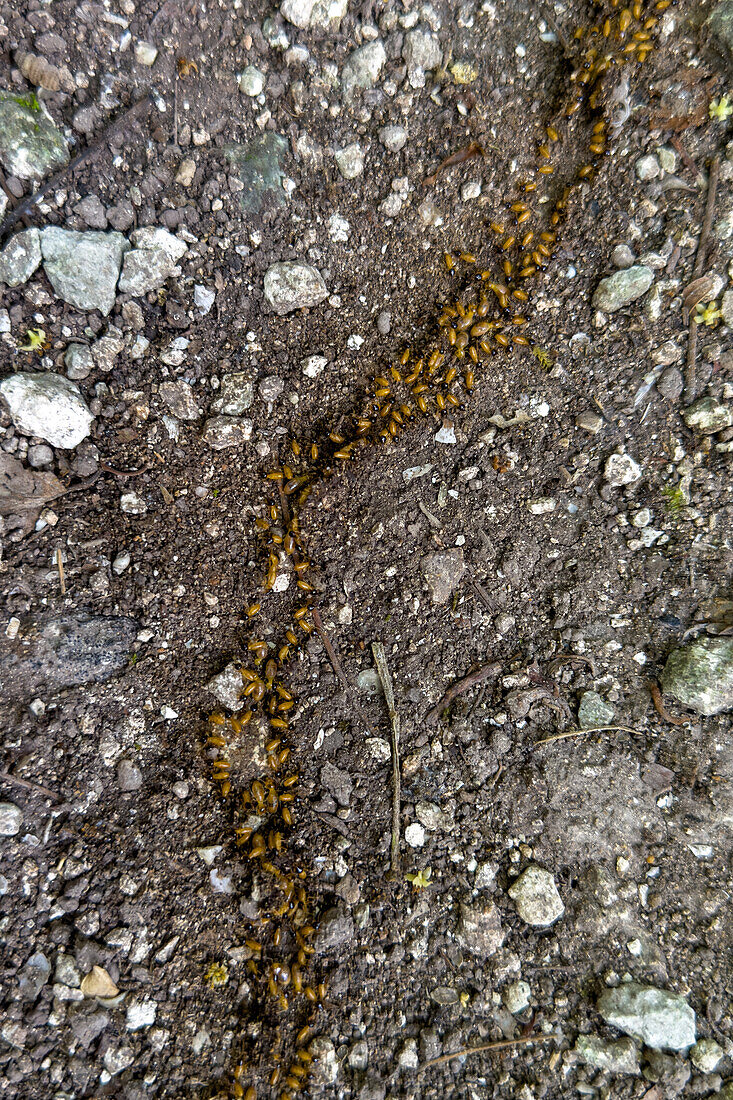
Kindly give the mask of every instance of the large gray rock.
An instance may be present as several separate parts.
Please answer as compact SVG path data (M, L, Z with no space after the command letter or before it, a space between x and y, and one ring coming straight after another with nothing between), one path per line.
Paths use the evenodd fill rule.
M123 256L130 246L122 234L115 232L106 233L97 231L79 232L50 227L41 231L41 245L44 269L56 294L81 311L98 310L106 317L115 305L116 288Z
M292 261L284 261L272 265L264 276L264 291L266 299L279 315L283 315L300 308L310 307L319 303L326 297L328 292L322 277L316 268L308 264Z
M652 986L629 982L603 992L598 1001L598 1010L605 1022L617 1028L655 1050L685 1050L695 1044L696 1032L695 1013L682 996Z
M377 39L353 50L343 68L342 77L342 89L347 98L355 94L358 90L370 88L376 83L387 60L386 52L382 41Z
M720 0L706 20L706 24L712 34L733 54L733 0Z
M713 396L706 396L697 400L681 412L687 427L703 434L712 434L725 429L733 425L733 411Z
M75 447L88 436L93 417L75 384L62 376L51 373L34 374L19 372L4 380L0 385L0 393L7 403L15 426L20 432L39 437L54 446L67 449Z
M134 296L139 296L158 288L169 278L180 273L177 261L183 257L187 250L186 244L163 228L148 226L131 233L131 241L134 247L125 255L118 287L119 291Z
M652 270L642 265L636 265L627 269L618 271L612 275L601 280L593 296L592 303L593 307L608 313L614 312L643 295L650 287L655 278Z
M41 261L40 235L37 228L30 228L19 233L12 237L0 255L0 282L12 287L25 283L40 265Z
M65 166L69 160L69 152L66 140L54 124L45 108L31 92L26 95L15 95L0 91L0 159L7 173L22 179L40 180L48 174Z
M687 706L704 715L713 715L731 709L733 705L733 637L703 637L672 652L668 658L662 676L662 690Z
M576 1041L575 1051L580 1061L610 1073L622 1073L634 1075L638 1075L640 1071L638 1049L632 1040L627 1038L612 1042L595 1035L579 1035Z
M42 616L25 620L14 642L6 642L0 653L0 698L16 701L32 698L40 692L47 695L66 687L106 680L126 667L139 625L135 620L125 617L97 616L80 612L53 618Z

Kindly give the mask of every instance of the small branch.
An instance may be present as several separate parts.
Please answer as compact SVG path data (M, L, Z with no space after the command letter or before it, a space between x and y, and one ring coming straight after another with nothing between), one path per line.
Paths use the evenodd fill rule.
M99 464L99 468L104 471L122 477L129 477L138 476L150 470L151 466L149 462L137 469L121 469L112 466L102 461Z
M60 548L56 548L56 562L59 576L61 596L66 596L66 590L65 575L62 557L62 552Z
M674 717L669 714L664 706L661 691L658 685L655 681L650 681L648 685L653 704L657 713L662 719L671 724L681 726L687 724L687 719Z
M42 795L61 803L63 800L57 793L46 787L36 783L11 774L5 771L0 771L0 781L16 785L22 788Z
M590 734L609 731L616 731L627 732L639 736L643 736L643 732L632 728L618 725L611 725L609 726L591 727L577 730L573 730L551 736L540 740L534 743L532 748L558 741Z
M377 736L369 724L355 696L355 692L348 680L341 665L339 658L326 632L318 609L315 605L311 605L310 610L316 630L326 650L327 654L336 674L349 697L363 725L371 736Z
M383 642L372 642L372 650L387 704L392 731L392 761L393 783L392 830L390 856L390 877L394 879L400 874L400 855L399 851L400 839L401 781L401 775L399 751L400 719L396 709L393 687Z
M455 698L477 684L487 679L498 675L503 666L498 662L492 662L471 673L451 686L439 702L428 713L425 720L428 725L434 724L445 709Z
M691 281L700 277L705 263L708 239L712 225L720 168L720 154L716 154L711 163L709 173L707 199ZM697 335L697 323L693 314L690 318L685 381L685 402L688 406L695 399L696 387Z
M499 1051L535 1042L541 1042L559 1038L554 1033L542 1034L534 1034L514 1039L497 1041L479 1045L474 1047L465 1047L453 1053L447 1054L427 1061L420 1067L421 1071L433 1066L446 1063L455 1059L477 1053Z

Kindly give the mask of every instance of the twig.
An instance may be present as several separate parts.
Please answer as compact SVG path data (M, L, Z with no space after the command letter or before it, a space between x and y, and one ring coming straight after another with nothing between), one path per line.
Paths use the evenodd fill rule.
M533 1042L546 1041L559 1038L554 1033L542 1034L536 1033L515 1039L496 1041L472 1047L466 1047L454 1052L434 1058L426 1062L420 1067L421 1071L433 1066L445 1063L454 1059L476 1053L499 1051Z
M648 685L653 704L659 716L664 720L671 724L680 726L687 724L687 719L681 718L675 718L668 713L663 703L661 690L655 681L649 681Z
M375 641L371 646L387 704L392 732L392 761L393 783L392 830L390 856L390 877L394 878L399 875L400 855L399 851L400 839L401 777L399 751L400 719L396 709L392 682L383 642Z
M469 674L452 685L446 692L442 698L428 713L425 720L428 725L433 724L450 703L458 696L470 688L493 676L498 675L503 666L498 662L492 662Z
M618 725L609 726L591 727L577 730L573 730L558 734L539 740L533 744L533 748L546 744L566 739L594 733L609 731L619 731L626 732L643 737L643 732L632 728Z
M349 697L363 725L371 736L377 735L370 725L363 712L361 707L356 698L354 690L348 680L341 665L339 658L326 632L318 608L314 605L310 605L310 612L317 632L325 648L332 666Z
M52 176L35 192L24 200L9 213L0 225L0 237L6 233L16 222L30 213L47 192L56 188L82 164L99 150L113 134L144 111L152 103L152 95L148 94L125 111L102 132L103 133L72 159L68 165Z
M61 596L65 596L66 590L65 576L61 548L56 548L56 562L59 576Z
M11 774L5 771L0 771L0 780L43 795L58 802L64 801L57 793L44 786Z
M141 467L137 469L131 469L127 470L114 467L104 462L100 462L98 467L102 470L118 476L127 477L137 476L149 471L151 467L150 463L146 463Z
M693 173L697 181L704 181L704 177L697 165L685 148L680 140L677 136L673 136L670 140L672 144L689 170Z
M697 251L692 276L692 281L700 277L705 263L708 239L712 225L720 167L720 154L716 154L710 164L706 205L698 243ZM688 405L694 400L696 389L697 323L693 314L690 319L690 328L688 342L685 382L685 401Z

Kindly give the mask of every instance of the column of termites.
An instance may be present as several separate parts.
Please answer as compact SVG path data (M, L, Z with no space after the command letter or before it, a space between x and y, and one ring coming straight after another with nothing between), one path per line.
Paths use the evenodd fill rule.
M568 96L539 139L534 168L519 183L517 192L491 220L493 267L482 268L474 253L444 256L449 271L464 263L472 275L463 291L438 314L435 337L418 353L407 347L395 362L372 377L362 404L333 430L307 445L292 439L280 465L266 473L270 499L260 507L255 525L267 562L263 589L272 590L281 569L293 571L299 600L277 644L252 636L240 668L246 710L228 717L218 711L209 716L208 740L213 782L232 812L235 840L269 890L268 905L244 941L252 954L246 965L263 1003L277 1013L294 1015L292 1034L265 1079L281 1100L289 1100L307 1084L312 1058L305 1046L313 1036L327 987L313 975L311 942L316 925L306 872L287 857L287 836L293 826L299 776L290 769L290 721L297 701L283 681L283 672L315 627L312 614L313 590L298 515L312 487L358 457L366 446L391 443L417 416L438 416L455 408L474 387L478 373L496 353L530 343L524 334L532 289L551 260L571 194L580 185L591 182L608 150L611 133L601 90L609 71L623 66L632 71L649 56L659 15L672 0L622 7L618 0L607 0L597 25L577 28L573 40L577 49ZM231 766L237 738L258 711L267 718L271 735L266 744L267 772L243 790L236 788ZM558 167L562 171L582 115L590 115L587 152L567 184L554 195L548 193ZM226 1085L226 1096L256 1100L256 1087L243 1083L248 1071L244 1047ZM261 607L255 601L246 608L246 618L254 623Z

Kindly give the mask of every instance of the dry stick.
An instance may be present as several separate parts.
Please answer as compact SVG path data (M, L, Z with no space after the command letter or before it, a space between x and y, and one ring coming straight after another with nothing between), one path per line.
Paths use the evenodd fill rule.
M566 739L594 733L609 731L618 731L627 732L639 736L643 736L643 732L629 727L617 725L608 726L592 727L576 730L572 730L564 733L558 734L539 740L532 745L533 748L546 744Z
M446 692L440 701L428 713L425 720L427 724L433 724L438 718L442 712L457 696L484 680L497 675L502 670L502 665L498 662L492 662L471 673L451 686Z
M148 94L134 104L106 128L99 137L91 142L87 147L74 157L66 167L55 174L35 192L12 210L0 225L0 237L4 234L19 220L25 217L49 190L56 188L82 164L105 144L114 133L144 111L152 103L152 95Z
M56 548L56 562L59 576L61 596L65 596L66 590L65 576L61 548Z
M711 230L720 168L720 154L716 154L711 163L709 172L708 189L706 204L691 281L700 277L705 262L707 247L707 241ZM685 382L685 401L688 406L695 399L696 381L697 337L697 323L693 314L690 319Z
M345 674L337 654L324 627L319 611L315 605L311 605L310 610L316 630L327 652L330 662L349 697L363 725L371 736L377 736L369 724L355 696L354 691Z
M392 732L392 761L393 785L392 830L390 857L390 878L399 877L400 863L400 855L399 851L400 839L401 781L399 750L400 719L396 709L392 681L383 644L377 641L372 643L372 650L387 704Z
M5 771L0 771L0 780L43 795L58 802L64 801L57 793L46 787L36 783L11 774Z
M465 1047L455 1052L437 1057L426 1062L420 1067L421 1071L429 1067L445 1063L454 1059L472 1054L493 1051L499 1051L533 1042L544 1041L559 1038L554 1033L542 1034L535 1034L514 1039L491 1042L473 1047Z

